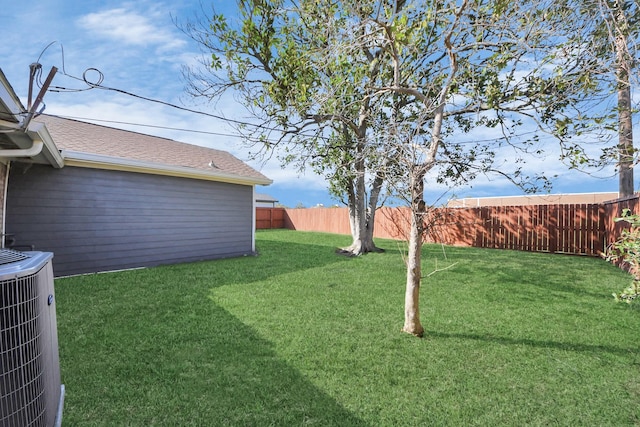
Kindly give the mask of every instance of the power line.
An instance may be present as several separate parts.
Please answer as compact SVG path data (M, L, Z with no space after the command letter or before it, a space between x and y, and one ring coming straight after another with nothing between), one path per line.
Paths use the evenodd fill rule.
M102 85L104 78L104 74L99 69L92 67L87 69L83 72L82 77L75 76L66 72L64 49L63 45L60 43L62 66L58 73L75 80L83 82L88 87L82 88L69 88L62 86L56 86L52 85L49 91L54 92L78 92L97 89L116 92L139 99L171 107L176 109L210 117L227 122L243 126L248 126L269 131L281 131L281 129L274 128L267 126L239 120L232 119L219 115L189 108L164 101L136 94L125 90ZM43 49L37 60L38 63L45 51L58 42L53 41ZM96 80L91 80L88 76L89 72L97 75ZM40 75L38 75L38 82L41 86Z
M89 68L83 74L83 80L68 74L62 73L65 76L84 81L90 87L86 89L71 89L59 86L53 86L49 91L54 92L73 91L77 91L95 89L100 89L119 93L139 99L167 106L184 111L214 118L225 122L232 123L243 126L248 126L270 131L281 131L278 129L259 124L227 118L223 116L192 109L174 104L169 102L147 97L130 92L121 89L104 86L98 83L92 83L85 79L86 73L94 70L98 72L102 75L100 71L94 68Z

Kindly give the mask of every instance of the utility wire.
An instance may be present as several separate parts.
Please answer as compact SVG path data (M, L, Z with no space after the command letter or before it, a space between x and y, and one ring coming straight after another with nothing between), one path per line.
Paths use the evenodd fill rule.
M238 125L247 126L270 131L281 131L281 129L274 128L267 126L229 118L219 115L214 114L177 105L169 102L151 98L120 89L102 85L104 78L104 74L97 68L88 68L83 72L82 77L78 77L66 72L64 49L63 45L60 43L62 66L58 73L75 80L83 82L88 87L82 88L69 88L61 86L51 86L49 91L54 92L78 92L96 89L100 89L119 93L139 99L171 107L177 109L213 118ZM53 41L43 49L36 62L38 64L46 50L58 42ZM41 70L36 81L42 87L41 74ZM98 77L95 79L90 79L90 74L94 74Z
M94 71L99 73L99 81L102 81L103 75L98 69L90 68L83 73L83 78L81 79L71 75L63 73L62 74L68 77L84 81L90 87L86 89L73 89L57 86L53 86L49 91L53 92L76 91L95 89L100 89L119 93L139 99L171 107L172 108L213 118L227 122L244 126L248 126L270 131L279 131L281 130L263 125L228 118L223 116L205 112L177 105L169 102L147 97L130 92L121 89L104 86L97 82L90 82L86 76L89 71Z

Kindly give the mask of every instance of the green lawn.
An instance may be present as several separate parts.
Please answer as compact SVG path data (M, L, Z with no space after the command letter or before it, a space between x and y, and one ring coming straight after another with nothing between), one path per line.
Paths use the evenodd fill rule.
M601 260L581 257L448 247L430 246L424 249L425 272L457 263L454 267L426 278L422 291L422 320L427 332L422 340L402 333L405 275L401 242L378 241L387 252L348 259L334 253L335 248L351 243L346 236L278 230L257 233L259 256L60 279L56 280L56 287L62 380L66 387L63 425L338 426L515 425L611 426L640 425L640 308L616 303L610 294L627 286L631 277Z

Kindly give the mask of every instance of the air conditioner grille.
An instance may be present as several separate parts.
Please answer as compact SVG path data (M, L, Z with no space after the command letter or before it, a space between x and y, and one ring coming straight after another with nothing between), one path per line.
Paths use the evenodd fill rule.
M11 263L18 262L28 259L30 256L22 252L17 251L8 249L2 249L0 252L0 265L3 265Z
M42 328L39 307L41 303L36 275L0 281L0 407L4 408L1 414L0 426L37 426L45 424L46 406L43 383L44 362L39 343Z

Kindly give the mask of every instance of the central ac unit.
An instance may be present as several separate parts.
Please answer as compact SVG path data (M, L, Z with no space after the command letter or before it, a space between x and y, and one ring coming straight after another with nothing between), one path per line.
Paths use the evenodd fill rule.
M52 261L53 254L44 252L19 252L0 248L0 426L14 426L18 427L35 426L57 426L61 425L64 396L64 387L61 383L60 375Z

